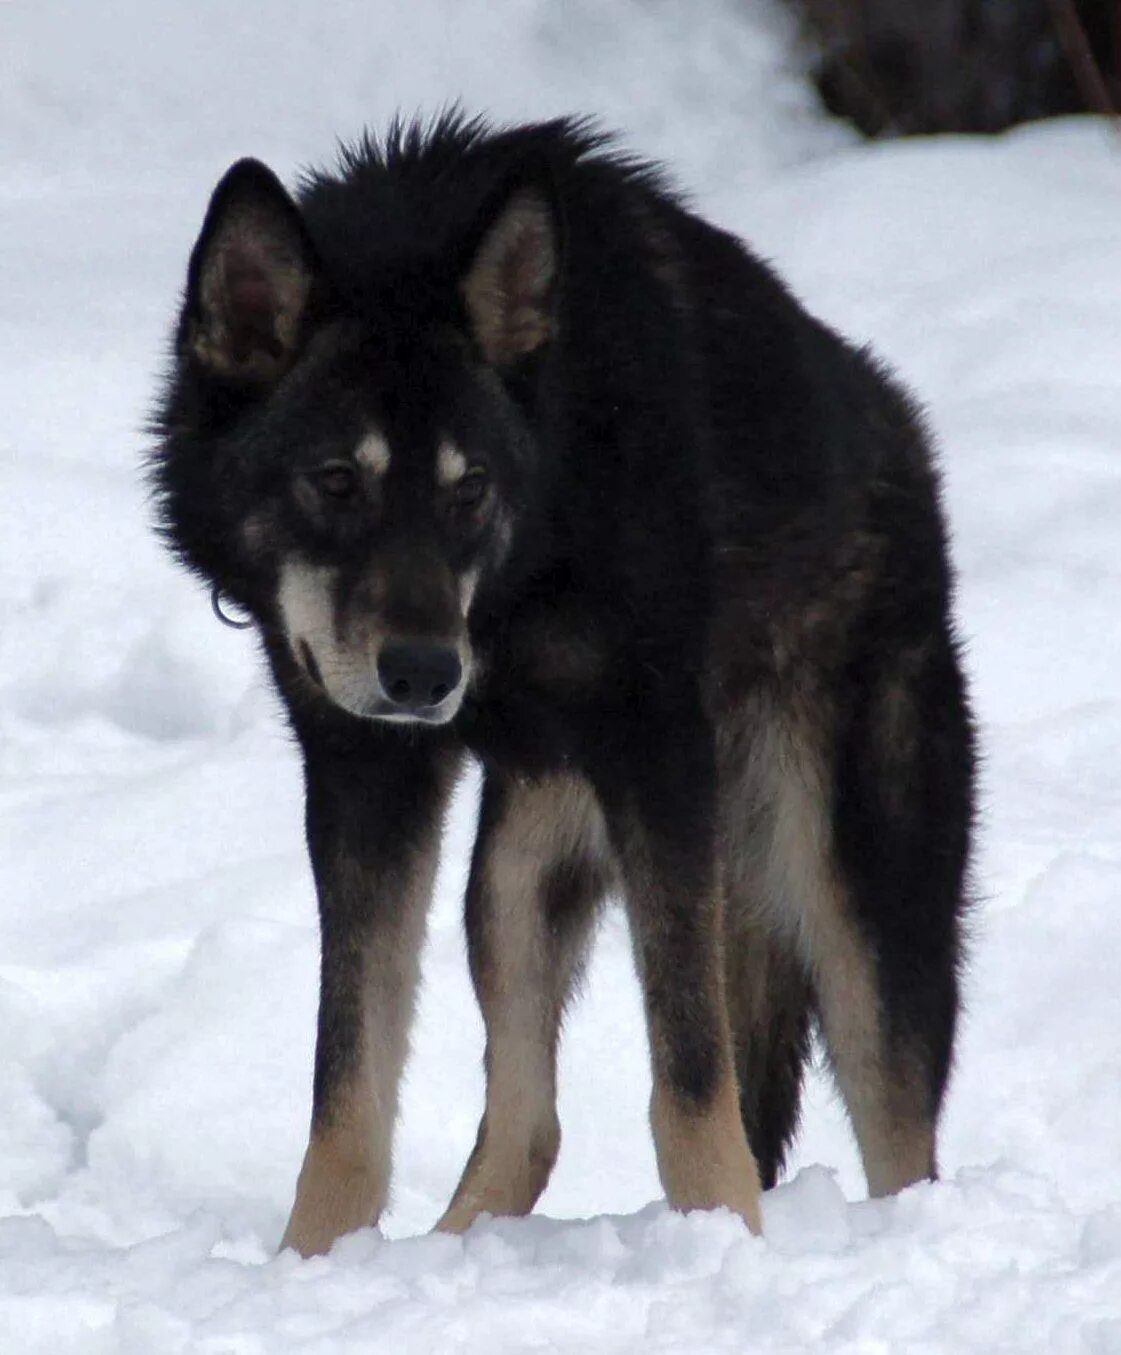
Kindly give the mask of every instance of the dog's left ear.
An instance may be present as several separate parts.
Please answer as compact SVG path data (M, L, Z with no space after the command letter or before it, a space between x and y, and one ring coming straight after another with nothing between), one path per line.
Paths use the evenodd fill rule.
M488 361L499 367L509 365L547 343L553 328L552 302L558 266L555 222L550 204L537 188L522 187L515 190L506 200L483 234L460 286L475 337Z
M278 380L291 364L303 340L309 298L315 274L311 246L298 209L272 171L258 161L246 159L233 165L216 187L190 261L186 301L180 329L180 345L211 374L240 384L266 386Z

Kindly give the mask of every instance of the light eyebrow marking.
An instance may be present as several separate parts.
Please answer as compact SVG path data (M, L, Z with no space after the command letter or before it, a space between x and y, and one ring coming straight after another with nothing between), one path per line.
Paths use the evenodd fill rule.
M436 472L438 483L443 486L449 486L461 480L467 472L468 466L465 456L449 442L443 442L438 451Z
M390 450L385 439L379 432L371 431L364 436L356 448L354 454L357 461L377 476L384 476L390 465Z

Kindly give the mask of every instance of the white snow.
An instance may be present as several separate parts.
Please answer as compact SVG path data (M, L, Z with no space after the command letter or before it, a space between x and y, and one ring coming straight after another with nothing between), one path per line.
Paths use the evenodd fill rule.
M1121 625L1121 456L1121 146L1093 119L1028 128L997 140L948 139L868 148L819 116L798 78L782 16L731 4L510 0L72 5L0 6L0 1031L0 1350L40 1355L254 1355L258 1352L612 1351L1121 1352ZM210 187L230 159L253 152L287 175L363 124L458 97L501 118L597 111L638 150L665 157L702 209L754 241L817 312L884 353L923 395L943 450L969 659L986 760L968 1012L942 1140L943 1182L868 1203L843 1114L824 1077L814 1076L791 1179L765 1200L766 1238L753 1240L730 1215L676 1217L661 1202L645 1118L648 1078L637 992L620 914L605 919L584 999L570 1017L562 1065L563 1156L534 1218L483 1223L462 1240L429 1235L472 1142L481 1101L481 1032L466 973L458 908L473 806L468 784L454 814L425 957L426 979L399 1131L394 1204L383 1231L345 1238L325 1260L275 1256L307 1129L316 988L316 918L301 843L300 771L248 639L216 625L203 592L174 571L151 534L139 466L145 420L185 262Z

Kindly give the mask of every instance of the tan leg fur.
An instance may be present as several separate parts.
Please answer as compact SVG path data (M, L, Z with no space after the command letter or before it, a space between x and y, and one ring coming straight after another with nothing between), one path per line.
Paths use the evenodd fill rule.
M340 1235L377 1222L388 1198L399 1084L407 1052L426 914L438 859L438 840L418 856L394 911L370 939L363 960L362 1040L358 1064L314 1124L298 1181L294 1206L281 1244L306 1256L326 1252Z
M451 1203L437 1226L442 1230L462 1233L480 1214L515 1215L529 1213L547 1183L559 1149L560 1127L556 1112L556 1048L563 1009L584 954L595 906L603 892L608 869L605 838L596 803L587 787L571 778L557 777L507 789L503 815L480 850L472 883L479 915L472 945L472 969L486 1024L486 1104L476 1144ZM563 904L563 916L550 915Z

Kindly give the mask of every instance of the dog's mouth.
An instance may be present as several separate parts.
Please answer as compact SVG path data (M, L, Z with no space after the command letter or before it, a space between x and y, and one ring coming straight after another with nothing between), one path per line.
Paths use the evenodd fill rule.
M408 724L417 724L437 726L449 723L459 709L460 701L453 697L437 705L412 709L406 712L389 702L379 698L360 712L363 718L381 722L403 725Z

